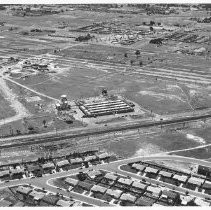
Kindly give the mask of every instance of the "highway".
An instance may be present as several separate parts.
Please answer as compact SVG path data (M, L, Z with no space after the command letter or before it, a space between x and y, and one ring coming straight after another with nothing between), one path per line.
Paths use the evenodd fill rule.
M43 177L31 179L14 180L9 182L4 183L0 183L0 188L4 188L22 184L31 184L50 191L57 193L57 192L62 194L65 196L71 196L76 199L85 202L98 206L105 206L109 205L100 200L88 197L87 196L72 192L68 192L57 188L52 186L52 179L73 175L83 171L87 171L92 169L97 170L103 170L112 172L117 173L121 175L127 176L131 176L132 178L140 180L142 178L146 179L145 180L155 184L159 184L168 188L173 189L181 193L185 193L188 190L190 195L191 195L203 198L207 198L211 199L211 195L206 195L202 193L189 190L181 187L177 187L170 184L166 183L156 180L150 179L146 177L136 176L138 175L128 172L120 170L120 166L126 164L139 161L165 160L180 161L188 163L192 163L199 164L204 166L211 167L211 162L209 162L192 158L185 157L173 155L153 155L151 156L143 156L120 160L109 163L102 164L82 169L80 168L67 171L59 172L54 174L44 175Z

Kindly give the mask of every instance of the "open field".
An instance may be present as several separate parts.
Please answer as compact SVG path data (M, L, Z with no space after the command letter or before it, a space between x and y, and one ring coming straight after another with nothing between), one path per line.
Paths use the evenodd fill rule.
M1 136L33 133L43 133L65 129L72 129L87 127L93 128L107 125L146 119L155 120L164 118L168 115L175 115L190 112L194 114L195 110L205 110L211 107L211 79L210 40L209 35L211 31L210 24L199 23L189 18L194 17L199 17L207 15L206 11L179 11L165 16L160 14L147 15L146 12L133 8L133 12L126 5L121 12L108 11L101 8L95 9L68 6L63 12L53 15L31 16L15 16L10 7L0 13L1 21L6 23L0 27L0 54L1 78L10 90L12 94L16 95L16 103L20 103L27 116L19 114L18 117L1 126ZM156 134L139 135L138 132L131 133L115 134L109 137L99 136L91 138L90 143L85 139L80 139L80 147L99 147L123 157L129 157L185 149L198 146L209 142L209 132L210 122L200 124L192 124L178 132L169 132L173 127L167 129L155 128ZM116 116L105 116L94 119L84 119L74 101L101 96L102 88L106 88L109 95L118 95L135 104L140 113L134 113L120 114ZM67 95L68 102L70 101L74 119L70 124L59 118L55 105L63 94ZM29 68L23 68L23 63L33 58L44 60L50 68L46 70L41 70ZM0 112L0 119L7 118L16 114L6 100L1 100L0 94L0 106L5 110ZM161 45L149 43L152 39L161 38L165 39ZM79 144L74 141L66 145L67 149L76 149ZM86 41L76 41L81 36L87 36L88 32L92 37ZM154 21L153 30L150 29L150 21ZM201 127L205 124L206 128L202 131ZM57 149L64 152L64 148ZM28 130L33 126L33 131ZM18 58L13 60L9 57Z

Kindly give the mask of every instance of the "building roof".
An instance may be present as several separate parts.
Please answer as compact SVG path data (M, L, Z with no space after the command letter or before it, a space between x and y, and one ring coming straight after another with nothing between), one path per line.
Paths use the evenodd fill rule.
M125 178L119 178L118 182L125 185L129 185L128 186L132 184L133 181L131 179Z
M152 173L156 174L158 171L159 170L154 168L148 167L146 167L145 172Z
M83 161L83 159L81 158L76 158L74 159L70 159L70 161L72 164L77 163L82 163Z
M55 205L59 199L56 195L45 195L41 200L46 203L50 204L51 205Z
M204 200L202 200L202 199L197 197L194 201L194 203L198 205L199 206L210 206L210 202L208 202Z
M183 175L181 176L177 174L176 174L172 177L175 179L182 182L186 182L188 178L186 175Z
M146 190L147 185L144 184L137 181L134 181L132 184L133 187L144 190L145 188Z
M131 203L135 202L136 198L136 197L128 193L123 193L120 198L120 200L123 200L133 202Z
M162 171L162 170L158 173L161 175L165 177L166 177L170 178L172 175L173 174L165 171Z
M0 177L2 177L6 175L7 175L11 174L9 172L9 170L3 170L5 171L0 171Z
M39 165L27 165L27 170L30 171L36 171L41 170Z
M184 205L186 205L186 204L194 199L194 197L190 196L186 196L180 195L180 198L182 202L180 202Z
M211 182L207 181L205 181L204 185L203 183L203 188L207 189L211 189Z
M79 181L75 179L69 178L69 177L65 179L65 182L68 183L68 184L73 186L77 185Z
M174 199L179 196L179 194L175 192L167 190L163 190L162 193L162 194L167 196L168 197L172 199Z
M24 168L19 168L17 169L12 169L9 171L13 174L25 173L24 172Z
M199 165L198 168L198 170L202 170L207 172L210 173L211 172L211 168L204 166Z
M47 164L43 164L42 167L44 169L50 168L54 168L55 167L53 163L45 163Z
M74 203L74 201L68 201L62 200L58 200L58 202L56 204L57 206L68 207L73 205Z
M204 179L194 177L190 177L188 181L188 183L200 186L204 181Z
M154 200L149 198L148 199L145 197L140 197L140 199L139 197L135 203L140 206L152 206L154 202Z
M97 157L93 155L94 156L86 156L84 159L85 163L86 162L97 159Z
M6 200L1 200L0 203L0 207L8 207L12 205L12 203L10 201Z
M15 207L23 207L24 205L24 203L20 201L17 202L17 203L12 206Z
M164 206L158 203L155 203L151 206L156 207L162 207Z
M147 189L147 191L151 192L156 195L160 194L161 190L160 188L156 187L148 186Z
M106 192L107 188L97 185L94 185L91 189L91 191L95 192L99 192L102 193L102 194Z
M146 167L146 166L139 164L134 163L132 166L132 168L134 168L140 171L143 171Z
M22 186L18 186L18 189L17 187L16 192L17 192L27 195L28 194L33 190L31 188Z
M101 172L98 170L91 170L93 171L88 171L87 174L90 178L93 178L99 175L101 175Z
M46 194L42 192L32 191L29 195L33 197L35 199L33 200L38 200L42 199L45 195Z
M115 190L109 189L106 191L106 195L107 194L117 199L121 196L122 192L122 191L117 189Z
M69 165L70 164L68 160L64 160L57 162L57 166L60 167L67 165Z
M107 173L104 177L111 180L115 181L118 177L115 175L111 173Z
M97 155L99 159L104 159L109 157L111 156L107 153L101 153L103 154L99 154Z
M88 183L80 181L79 181L77 186L78 186L88 191L93 187L93 184Z

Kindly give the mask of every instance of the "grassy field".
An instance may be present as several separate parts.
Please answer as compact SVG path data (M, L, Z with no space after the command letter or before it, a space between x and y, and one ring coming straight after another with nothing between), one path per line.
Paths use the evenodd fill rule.
M11 106L11 104L5 99L3 95L2 96L0 92L0 120L3 119L14 116L16 113Z

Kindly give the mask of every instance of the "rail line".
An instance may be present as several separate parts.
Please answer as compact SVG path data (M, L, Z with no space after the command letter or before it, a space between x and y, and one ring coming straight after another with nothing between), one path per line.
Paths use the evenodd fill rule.
M182 117L174 119L168 120L170 119L160 121L152 122L139 122L128 124L123 124L118 126L112 126L114 127L109 126L105 128L98 128L92 129L94 128L80 130L80 133L77 131L70 133L66 134L56 135L55 133L41 138L32 136L26 139L9 140L5 140L7 141L1 143L0 149L5 149L15 147L28 146L36 144L39 144L52 142L56 142L64 140L69 140L80 137L86 137L95 135L99 135L109 133L117 132L126 130L130 130L142 128L152 127L159 126L172 125L189 122L192 122L209 118L211 118L211 114L206 114L204 115L192 116L186 117Z

